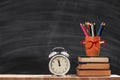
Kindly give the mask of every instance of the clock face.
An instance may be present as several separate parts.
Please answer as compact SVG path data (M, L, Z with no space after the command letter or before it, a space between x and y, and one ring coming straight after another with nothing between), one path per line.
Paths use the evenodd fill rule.
M67 57L66 57L62 55L57 55L52 58L51 59L49 63L49 66L50 72L56 75L63 75L67 73L69 71L70 67L70 63Z

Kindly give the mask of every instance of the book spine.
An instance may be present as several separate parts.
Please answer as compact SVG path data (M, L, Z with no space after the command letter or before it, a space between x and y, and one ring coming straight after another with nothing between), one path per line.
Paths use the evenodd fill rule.
M102 64L98 63L94 64L96 63L88 63L86 64L79 64L77 67L77 69L109 69L110 68L110 64L108 63L100 63Z
M110 76L111 74L111 70L81 70L77 69L77 75L80 76Z
M109 59L105 57L106 58L104 58L100 57L102 58L98 57L92 57L86 58L88 57L82 58L83 57L78 57L78 62L109 62Z

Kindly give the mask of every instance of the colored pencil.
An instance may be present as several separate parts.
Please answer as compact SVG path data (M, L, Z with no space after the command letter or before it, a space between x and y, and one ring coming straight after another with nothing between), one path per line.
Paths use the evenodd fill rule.
M88 24L89 27L89 31L91 37L92 35L91 26L90 22L89 25Z
M97 24L93 23L94 29L94 36L96 36L96 25Z
M94 28L93 24L91 24L91 27L92 37L96 36L94 34Z
M102 22L98 31L97 35L100 36L101 36L103 30L105 26L105 24L106 23Z
M89 22L85 22L85 25L88 33L89 35L89 25L88 27Z
M91 26L90 22L87 22L85 23L88 29L88 33L91 37L92 36L91 31Z
M81 27L83 32L85 36L88 36L88 34L86 30L85 26L83 26L80 22L80 27Z

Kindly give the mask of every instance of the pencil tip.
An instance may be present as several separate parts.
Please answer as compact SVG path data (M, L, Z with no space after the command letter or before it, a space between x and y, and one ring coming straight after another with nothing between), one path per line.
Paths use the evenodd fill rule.
M93 24L94 25L96 25L95 21Z
M107 24L104 22L102 22L101 25L105 26Z
M82 23L80 23L80 26L82 26Z

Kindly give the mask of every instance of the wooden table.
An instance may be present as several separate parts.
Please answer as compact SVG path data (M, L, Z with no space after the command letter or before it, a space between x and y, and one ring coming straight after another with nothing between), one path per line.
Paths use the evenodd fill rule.
M60 77L56 76L48 75L25 75L11 74L1 74L0 76L0 80L120 80L120 76L119 75L115 75L100 77L79 77L73 74Z

